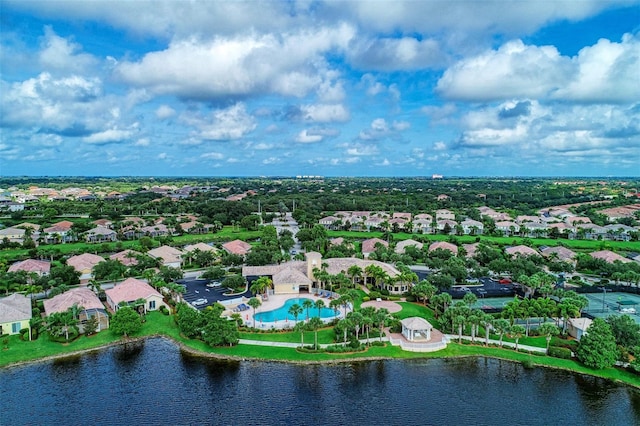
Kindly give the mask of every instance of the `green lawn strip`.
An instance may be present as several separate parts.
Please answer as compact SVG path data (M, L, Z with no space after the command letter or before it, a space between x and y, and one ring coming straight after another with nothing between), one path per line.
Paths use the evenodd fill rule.
M353 301L354 308L355 310L359 310L363 302L363 298L367 296L367 294L361 289L356 289L356 291L358 295L357 299Z
M244 339L260 341L283 342L294 343L300 343L300 332L270 332L264 333L244 332L240 332L240 338ZM329 344L334 343L335 335L333 328L318 329L318 344ZM315 333L312 331L306 331L304 334L304 339L305 345L309 345L313 343L315 338Z

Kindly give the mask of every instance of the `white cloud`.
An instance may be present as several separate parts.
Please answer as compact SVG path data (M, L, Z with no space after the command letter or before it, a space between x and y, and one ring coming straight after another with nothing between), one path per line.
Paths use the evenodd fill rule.
M301 143L315 143L319 142L323 140L323 136L319 134L314 134L305 129L306 130L303 130L298 134L296 138L296 142Z
M412 37L403 37L401 38L386 38L358 39L353 42L348 52L348 60L354 66L360 69L390 72L400 70L404 71L424 69L443 65L446 56L442 53L438 42L433 39L418 40Z
M128 139L133 135L133 132L129 130L114 129L111 129L95 133L83 138L83 141L90 144L94 144L98 145L112 143L118 143Z
M200 158L208 160L221 160L224 158L224 154L217 152L210 152L208 153L203 153L200 157Z
M145 147L150 145L150 141L149 138L139 138L134 144L134 146L138 146Z
M255 129L257 125L253 117L247 113L244 103L238 103L228 108L215 110L210 117L203 117L198 114L184 114L181 118L184 123L188 125L193 126L197 129L194 136L206 140L232 140L241 138Z
M438 81L436 90L446 98L469 101L492 101L520 97L567 100L591 102L634 102L640 99L640 79L637 74L640 67L640 40L636 37L626 34L620 44L601 39L593 46L585 47L573 58L561 56L555 46L534 46L526 45L520 40L510 41L499 48L460 61L448 69Z
M345 23L332 27L281 33L277 35L246 35L230 37L218 36L211 40L203 40L193 37L172 41L166 50L148 53L138 62L120 62L115 70L124 81L137 86L146 87L158 94L170 94L193 99L215 99L230 96L243 96L268 93L301 97L323 84L327 71L323 54L336 49L344 49L354 33L354 29Z
M91 55L84 53L80 53L82 47L78 44L70 41L57 35L50 26L45 26L45 34L42 40L41 46L41 50L38 54L38 59L41 65L47 69L53 69L68 72L81 72L87 70L88 68L97 64L97 60Z
M576 75L572 77L568 85L560 87L554 94L554 98L590 102L637 102L640 98L640 38L626 33L619 44L605 39L600 39L595 45L583 48L572 60L577 67Z
M319 104L315 105L304 105L300 107L302 116L305 121L325 123L330 122L344 122L350 120L350 114L347 108L341 104Z
M369 129L366 129L360 132L358 137L362 140L377 140L396 135L398 133L410 128L410 123L405 121L393 121L390 126L384 118L377 118L372 121Z
M158 119L163 120L171 117L175 115L176 111L171 107L165 104L161 105L156 109L155 114Z
M168 158L168 154L165 152L161 152L163 153L159 153L156 158L160 160L166 160Z
M262 164L267 165L278 164L282 162L280 158L274 157L267 157L269 158L265 158L262 162Z
M377 155L379 151L377 147L372 145L365 145L357 144L347 148L345 153L349 156L368 156Z

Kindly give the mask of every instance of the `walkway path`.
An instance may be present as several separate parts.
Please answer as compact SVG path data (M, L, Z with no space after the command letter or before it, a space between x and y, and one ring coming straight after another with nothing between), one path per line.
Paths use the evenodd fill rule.
M527 351L532 352L546 353L546 348L537 347L528 345L518 344L518 350L522 349ZM452 342L458 342L458 335L449 334L444 335ZM515 343L503 341L503 347L515 348ZM485 343L485 339L482 337L476 337L475 339L476 343L483 344ZM492 344L499 345L499 340L489 339L489 343ZM463 340L471 341L471 336L466 335L462 335Z

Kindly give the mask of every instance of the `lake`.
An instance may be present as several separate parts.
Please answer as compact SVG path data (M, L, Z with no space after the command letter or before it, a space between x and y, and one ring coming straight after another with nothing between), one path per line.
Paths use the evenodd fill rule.
M518 364L487 358L436 360L399 360L360 362L335 365L298 365L252 361L234 362L208 359L182 353L172 342L160 338L123 346L118 346L72 358L9 368L0 370L0 425L123 425L127 424L184 425L190 424L251 425L295 424L306 425L368 425L377 424L400 425L629 425L640 424L640 391L604 380L563 371L539 368L527 369Z

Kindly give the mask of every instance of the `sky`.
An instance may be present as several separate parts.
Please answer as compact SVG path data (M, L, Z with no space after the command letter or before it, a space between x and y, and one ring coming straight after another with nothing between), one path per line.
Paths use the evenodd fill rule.
M432 176L640 176L640 0L566 0L284 1L104 1L98 0L70 1L0 0L0 176Z

